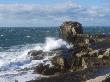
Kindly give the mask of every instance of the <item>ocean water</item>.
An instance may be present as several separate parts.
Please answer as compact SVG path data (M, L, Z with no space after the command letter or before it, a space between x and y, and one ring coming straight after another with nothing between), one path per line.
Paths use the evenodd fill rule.
M44 76L37 74L33 74L33 70L29 69L39 64L40 63L45 63L42 61L46 60L48 61L44 64L48 64L47 63L51 65L51 62L49 61L55 54L50 55L46 56L43 60L31 60L27 55L28 52L32 50L40 50L47 51L49 52L50 50L62 47L64 47L64 46L68 48L70 46L66 42L59 38L59 28L57 27L35 27L26 28L10 27L1 27L0 30L0 81L5 82L15 82L15 80L18 80L20 82L24 82L30 80L39 78ZM94 34L110 34L110 28L108 27L85 27L84 30L85 33Z

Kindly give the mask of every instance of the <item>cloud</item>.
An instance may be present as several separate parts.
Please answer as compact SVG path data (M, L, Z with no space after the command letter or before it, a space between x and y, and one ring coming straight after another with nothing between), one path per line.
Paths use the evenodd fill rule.
M65 12L69 10L67 9L77 9L79 6L75 4L69 3L64 3L62 4L48 5L41 5L37 4L39 5L31 4L33 5L27 4L0 4L0 16L2 16L2 18L7 18L8 17L10 19L18 18L23 19L28 18L26 19L31 19L32 17L32 19L37 17L41 18L44 17L44 18L49 15L49 16L52 15L58 15L60 13L67 13Z
M52 25L50 26L55 25L57 25L66 20L76 20L81 21L81 22L86 24L88 20L89 21L97 21L99 17L100 19L98 20L102 20L102 19L106 21L108 17L110 18L109 12L110 14L110 9L108 8L98 7L92 6L88 8L72 2L65 2L61 4L48 5L32 4L0 4L0 19L2 22L1 21L0 25L7 23L7 27L9 25L22 25L27 26L25 25L35 26L48 25L46 26Z

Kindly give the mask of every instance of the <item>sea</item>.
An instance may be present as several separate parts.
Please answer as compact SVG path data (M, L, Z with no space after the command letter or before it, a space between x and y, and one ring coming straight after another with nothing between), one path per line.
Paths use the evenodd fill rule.
M60 48L60 47L64 46L68 48L69 46L69 45L66 41L62 40L59 36L59 27L0 27L0 82L13 82L17 81L20 82L25 82L31 80L38 79L42 77L47 77L39 74L33 74L33 70L30 68L32 68L40 63L44 63L43 61L46 60L48 61L44 64L50 64L51 66L51 62L49 60L54 56L54 55L55 54L46 56L43 60L31 60L27 54L29 51L34 50L39 50L48 51L48 52L54 49ZM95 34L101 34L106 35L110 34L110 27L100 26L94 26L86 27L85 25L84 30L84 32L90 34L94 35Z

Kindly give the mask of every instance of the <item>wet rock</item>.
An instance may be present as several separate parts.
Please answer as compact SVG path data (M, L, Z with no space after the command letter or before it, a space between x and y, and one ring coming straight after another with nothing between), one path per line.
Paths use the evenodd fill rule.
M58 72L59 72L59 69L58 69L54 67L50 67L48 68L43 70L42 73L44 75L53 75Z
M77 54L71 54L73 53L69 54L66 56L62 55L56 56L52 58L52 63L56 68L60 70L60 72L64 72L70 69L70 70L77 69L81 68L82 66L82 59L83 55L87 54L85 53L80 53L76 55Z
M72 59L73 56L72 55L74 52L74 50L68 49L64 50L61 50L57 52L56 51L56 56L53 57L51 61L54 66L62 71L66 71L67 69L71 67Z
M27 55L32 59L35 60L39 60L43 59L46 53L41 50L37 51L38 50L31 50L33 51L29 51Z
M87 69L92 68L96 68L110 66L109 60L110 58L109 57L109 53L108 56L104 55L103 56L103 52L105 54L105 51L107 54L107 51L103 49L98 49L100 50L92 50L88 51L90 50L82 52L81 52L74 54L72 58L70 60L72 61L66 61L66 65L67 63L70 68L71 66L70 70L76 71L77 70L81 70L87 68ZM67 60L66 58L65 60Z
M42 63L40 64L39 65L35 67L34 72L37 73L41 74L44 69L45 68L43 64Z
M86 80L94 78L97 76L96 73L96 71L91 69L86 69L82 71L81 70L78 72L69 72L57 75L58 76L52 76L51 78L51 76L48 78L44 78L30 81L26 81L29 82L86 82Z
M59 71L59 70L54 67L50 67L48 63L48 65L43 65L42 63L37 66L35 68L34 72L37 73L45 75L52 75Z
M106 79L101 82L110 82L110 76L109 76L105 78Z
M67 64L64 57L62 56L56 56L52 58L52 64L58 68L58 69L63 70L65 69L65 65L67 65Z
M68 55L64 56L63 54L59 55L56 56L52 58L52 64L57 68L61 70L61 71L70 70L74 71L83 69L88 68L90 68L95 67L93 68L98 67L103 67L108 65L109 67L110 63L108 61L110 60L106 58L105 60L103 53L104 55L106 51L106 53L108 52L104 49L93 50L90 48L88 48L88 49L84 51L80 51L76 53L69 53ZM108 50L109 52L109 49Z

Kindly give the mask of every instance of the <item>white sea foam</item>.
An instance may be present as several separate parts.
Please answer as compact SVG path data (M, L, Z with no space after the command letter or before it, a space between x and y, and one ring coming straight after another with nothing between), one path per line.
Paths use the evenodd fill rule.
M61 39L49 38L50 37L46 38L46 39L45 43L33 44L21 45L9 47L11 48L3 52L0 52L0 82L2 79L2 82L14 82L15 79L21 82L25 82L26 80L35 79L34 77L33 78L29 76L33 76L33 75L34 74L30 74L29 70L27 71L25 71L26 73L24 74L24 71L23 71L19 71L25 68L30 68L35 66L39 64L40 63L44 63L43 60L47 60L48 61L44 64L50 64L51 66L51 62L49 61L54 55L55 54L48 56L47 56L42 60L30 60L30 59L27 55L27 53L31 50L42 50L47 52L48 51L59 48L64 47L62 48L66 47L64 48L69 48L69 46L66 42ZM25 80L25 81L21 79L24 78ZM12 75L16 75L14 76L12 78ZM34 76L36 77L37 77L39 76ZM5 80L8 79L8 81ZM27 78L29 79L26 79Z
M43 50L48 51L55 49L57 49L63 47L67 47L68 49L69 45L63 40L61 39L49 38L50 37L46 38L46 41L44 45Z

